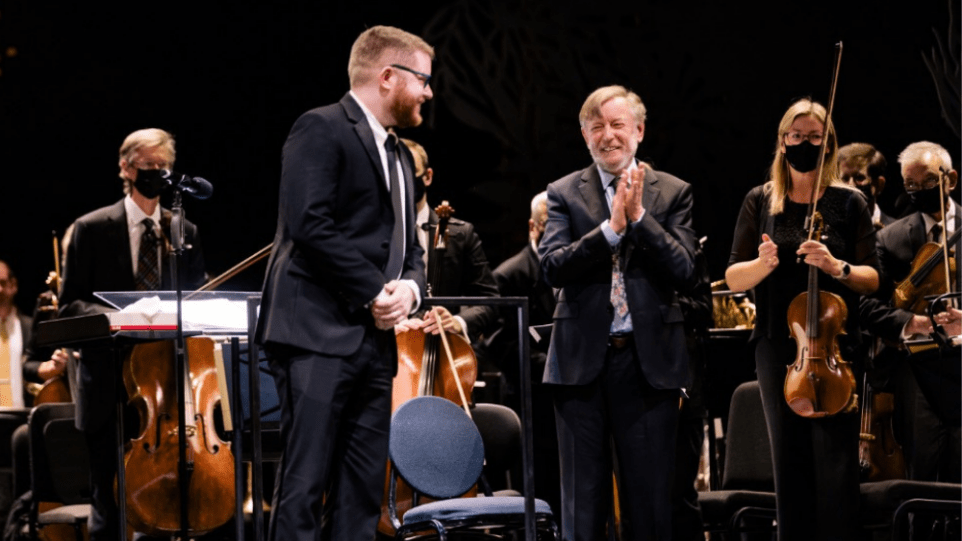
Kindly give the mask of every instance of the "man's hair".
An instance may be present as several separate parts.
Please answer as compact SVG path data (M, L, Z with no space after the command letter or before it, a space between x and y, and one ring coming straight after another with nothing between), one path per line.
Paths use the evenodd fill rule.
M412 140L404 138L400 138L400 141L404 143L408 148L420 161L423 167L422 166L421 175L428 169L429 165L428 156L424 147Z
M360 34L352 46L348 67L348 72L351 89L367 84L380 68L393 63L403 63L418 51L424 52L433 60L435 55L433 47L426 43L422 38L397 28L388 26L374 26Z
M579 116L580 125L584 127L588 120L597 117L601 115L600 109L608 101L615 98L625 98L628 102L635 119L639 124L644 124L646 117L646 108L641 99L637 94L620 85L614 85L599 88L590 94L582 106Z
M173 166L176 156L174 136L168 132L157 128L147 128L139 130L133 132L126 137L121 146L119 152L119 167L125 160L129 165L132 161L133 155L141 149L149 148L162 147L166 150L170 157L170 165ZM130 183L121 173L120 176L124 181L124 192L129 194L130 188Z
M540 214L542 214L541 209L547 205L547 195L546 191L542 191L533 197L531 201L531 212L530 219L536 221L538 220ZM546 215L547 211L545 207L544 215Z
M867 165L867 172L870 178L874 181L884 174L887 166L887 162L883 154L873 146L866 143L856 142L841 147L838 152L838 164L848 163L855 167L860 168Z
M947 170L952 170L952 160L948 151L940 145L929 141L921 141L909 144L899 155L898 160L899 164L903 166L920 161L926 152L931 152L940 158L942 163L942 167Z

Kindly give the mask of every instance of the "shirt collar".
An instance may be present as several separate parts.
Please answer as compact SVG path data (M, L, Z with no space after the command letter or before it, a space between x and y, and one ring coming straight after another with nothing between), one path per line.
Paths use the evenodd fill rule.
M596 164L596 167L601 179L602 185L605 190L607 190L609 186L616 177L617 176L605 170L599 165ZM637 160L633 160L627 169L629 172L638 168L638 164Z
M157 205L152 215L148 216L132 199L132 197L128 194L124 199L124 205L127 217L127 222L129 227L141 224L145 218L151 218L155 224L159 224L161 214L160 205Z
M379 148L383 148L384 144L388 137L388 133L385 127L381 125L381 124L373 114L360 99L356 93L355 94L352 89L349 93L362 110L372 130L375 140Z

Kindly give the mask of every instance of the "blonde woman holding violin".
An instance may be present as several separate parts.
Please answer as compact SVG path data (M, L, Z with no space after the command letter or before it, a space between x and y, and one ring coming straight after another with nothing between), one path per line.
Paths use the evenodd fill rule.
M757 318L751 340L755 347L756 367L772 449L777 503L778 540L849 540L858 537L859 467L857 462L859 425L858 411L845 411L819 418L803 418L787 405L784 389L787 367L796 360L798 349L787 328L787 315L791 301L808 287L809 268L817 267L818 289L839 295L849 310L837 341L842 358L858 370L864 357L858 322L858 297L878 289L877 262L871 212L863 195L838 181L836 164L837 138L824 106L803 98L789 106L779 125L769 181L747 193L738 217L726 281L733 292L754 288ZM813 193L824 224L820 240L809 240L806 219ZM818 158L824 151L824 163L818 176Z

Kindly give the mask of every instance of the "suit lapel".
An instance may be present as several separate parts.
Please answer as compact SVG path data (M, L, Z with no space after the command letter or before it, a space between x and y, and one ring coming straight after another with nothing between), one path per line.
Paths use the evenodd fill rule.
M124 206L124 201L123 199L114 206L113 211L110 216L111 223L109 229L111 238L110 244L115 247L117 269L120 269L120 275L130 284L134 284L134 277L132 261L132 257L138 256L130 253L130 238L127 223L126 210Z
M380 154L371 128L366 116L352 96L349 93L344 96L340 102L348 118L354 125L354 130L362 146L365 150L378 177L382 181L379 183L382 196L388 196L387 185L387 180L384 175L384 169Z
M604 192L604 188L596 165L593 165L583 171L579 188L581 195L585 202L590 218L593 223L599 224L605 220L610 218L610 210Z

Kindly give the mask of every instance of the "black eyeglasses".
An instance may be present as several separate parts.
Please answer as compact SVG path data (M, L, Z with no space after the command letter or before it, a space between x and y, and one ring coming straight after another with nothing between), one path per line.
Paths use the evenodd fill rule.
M432 75L426 74L412 69L402 65L396 64L390 64L391 67L406 71L413 74L421 80L423 80L423 87L425 88L429 85Z

